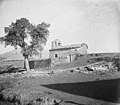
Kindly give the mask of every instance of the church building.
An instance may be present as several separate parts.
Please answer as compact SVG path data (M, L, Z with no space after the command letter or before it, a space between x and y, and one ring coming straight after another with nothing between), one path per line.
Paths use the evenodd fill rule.
M49 51L49 58L51 58L51 62L54 64L65 63L66 62L70 62L74 60L75 60L75 58L77 54L82 55L83 55L87 54L87 50L88 48L87 44L83 43L81 44L77 44L67 45L63 46L59 39L55 39L57 40L52 41L51 45L51 49Z

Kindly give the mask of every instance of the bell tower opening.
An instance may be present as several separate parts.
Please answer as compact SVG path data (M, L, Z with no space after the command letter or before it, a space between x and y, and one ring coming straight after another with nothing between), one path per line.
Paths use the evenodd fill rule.
M52 41L51 45L51 49L57 48L61 46L62 46L62 44L59 39L55 39L57 40Z

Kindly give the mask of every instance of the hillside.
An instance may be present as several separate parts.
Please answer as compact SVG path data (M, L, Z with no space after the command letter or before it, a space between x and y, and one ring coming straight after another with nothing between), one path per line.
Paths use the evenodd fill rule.
M4 59L11 60L23 60L24 59L21 53L20 54L20 49L16 50L13 50L9 52L2 54L0 54L0 61ZM42 58L48 58L48 50L46 48L42 53Z
M0 57L0 61L4 60L5 58L4 57Z
M0 57L4 57L5 59L12 60L22 60L23 58L21 54L20 53L20 49L16 50L13 50L9 52L3 53L5 54L0 54Z
M77 59L71 62L64 63L58 64L52 67L53 70L61 69L65 69L78 67L88 65L93 63L102 61L104 59L105 60L109 59L108 60L113 57L118 56L119 56L120 59L120 53L94 53L92 54L88 54L87 56L77 57Z

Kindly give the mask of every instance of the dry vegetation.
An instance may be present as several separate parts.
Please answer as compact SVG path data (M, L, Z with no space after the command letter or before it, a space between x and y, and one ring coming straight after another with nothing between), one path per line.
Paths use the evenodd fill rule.
M36 74L34 71L28 72L23 71L18 73L19 69L15 68L13 65L9 66L3 65L1 62L1 72L4 73L0 75L0 98L2 102L0 104L3 105L55 105L118 105L120 101L119 92L120 94L119 81L120 75L119 68L120 62L119 58L119 54L102 54L94 55L92 54L87 56L78 57L77 60L70 63L68 63L57 65L51 68L45 68L38 70L36 70ZM103 73L90 73L88 74L81 72L79 67L88 65L96 62L101 61L101 59L108 62L112 61L117 68L118 66L117 71L107 71ZM44 73L39 73L39 72L44 70L48 71ZM51 71L52 69L53 71L54 72L48 72ZM5 72L5 71L9 71L9 72Z

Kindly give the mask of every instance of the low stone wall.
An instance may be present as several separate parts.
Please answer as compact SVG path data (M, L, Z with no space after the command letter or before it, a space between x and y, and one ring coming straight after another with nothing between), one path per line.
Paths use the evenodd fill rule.
M50 67L51 65L51 59L44 59L42 60L35 60L29 61L30 69L36 69L41 68Z

